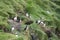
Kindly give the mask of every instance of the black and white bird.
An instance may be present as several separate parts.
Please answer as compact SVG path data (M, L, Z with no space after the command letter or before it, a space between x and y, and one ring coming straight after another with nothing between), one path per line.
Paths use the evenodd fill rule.
M35 22L43 27L47 26L46 25L43 21L39 20L38 20Z
M17 21L17 16L15 16L13 20L16 21Z
M42 27L45 27L46 25L42 20L40 24Z
M28 30L29 28L29 26L27 24L25 28L24 29L24 30Z
M21 22L21 21L20 17L16 16L15 16L13 20L16 22Z
M36 23L39 24L40 24L41 20L37 20Z
M26 23L25 21L26 28L25 26L24 30L28 30L29 29L29 25L33 23L33 21L27 21Z
M15 28L13 26L11 30L13 31Z
M30 20L30 21L25 22L26 25L29 25L33 23L34 22Z

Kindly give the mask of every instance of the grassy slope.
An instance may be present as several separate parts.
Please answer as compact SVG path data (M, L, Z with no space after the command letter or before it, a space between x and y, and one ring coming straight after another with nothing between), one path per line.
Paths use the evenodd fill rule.
M45 18L43 20L48 21L48 22L53 21L51 22L52 23L50 26L53 26L53 27L60 27L60 19L59 18L60 18L60 16L59 16L60 14L59 14L60 12L58 11L58 8L60 10L60 5L58 5L58 3L56 4L56 2L52 2L51 0L46 0L45 2L44 0L0 0L0 3L1 5L0 5L0 20L1 22L0 22L0 25L4 25L5 26L9 25L7 24L7 20L9 17L12 17L16 15L18 10L21 11L23 15L25 15L23 13L25 13L24 10L27 11L28 13L31 14L32 17L31 19L34 21L40 18L41 17ZM36 30L39 35L39 38L41 35L42 34L41 40L46 40L44 38L48 36L45 36L45 33L43 31L41 31L41 29L39 29L39 26L37 27L37 25L36 24L33 24L30 26L35 29L34 30ZM8 37L10 34L4 33L2 34L1 32L1 40L3 40L4 35L6 36L5 34L7 34L7 37L5 38L6 40L11 37ZM50 11L50 14L47 13L46 11ZM55 39L55 37L54 38L52 37L53 39L52 40L54 40ZM14 39L15 37L13 37ZM57 1L58 2L58 1ZM60 2L60 1L59 1ZM57 10L57 11L56 10ZM58 23L58 24L57 24ZM4 35L3 34L4 34ZM3 36L3 37L2 37Z
M16 39L16 36L12 34L8 33L0 32L0 40L12 40Z

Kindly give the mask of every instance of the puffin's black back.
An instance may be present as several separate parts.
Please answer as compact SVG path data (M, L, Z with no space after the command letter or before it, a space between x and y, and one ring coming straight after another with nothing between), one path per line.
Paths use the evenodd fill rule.
M24 23L27 25L29 25L33 23L33 21L28 21Z

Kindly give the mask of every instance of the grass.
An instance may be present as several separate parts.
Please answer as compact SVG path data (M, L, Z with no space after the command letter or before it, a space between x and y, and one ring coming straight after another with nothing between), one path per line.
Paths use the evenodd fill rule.
M0 32L0 40L17 40L18 39L15 35L8 33Z

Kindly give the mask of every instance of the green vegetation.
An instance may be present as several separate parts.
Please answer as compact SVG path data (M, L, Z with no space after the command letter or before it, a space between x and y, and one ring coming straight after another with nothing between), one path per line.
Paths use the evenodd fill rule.
M21 37L17 38L15 35L8 33L0 32L0 40L18 40L23 39Z
M46 23L46 27L54 29L52 31L56 29L57 27L60 32L60 0L0 0L0 31L2 31L4 30L4 28L8 30L9 33L10 31L11 25L9 25L8 20L8 19L12 19L13 17L17 15L18 16L22 19L23 19L23 21L22 26L26 25L24 23L29 20L31 20L35 22L35 21L41 19L39 18L43 18L43 21L47 22ZM0 40L25 40L31 40L30 34L29 33L30 31L34 31L34 35L35 33L38 37L38 40L48 40L47 34L43 31L41 27L35 23L34 23L30 25L33 30L28 30L28 31L25 36L24 34L26 32L22 31L22 32L19 32L23 35L18 34L22 37L21 38L21 39L20 38L21 37L18 38L16 38L14 34L8 33L2 33L0 32ZM60 38L58 38L58 36L54 33L52 33L52 35L51 40L60 40ZM26 12L31 15L31 18L30 19L25 16L25 14ZM21 33L23 32L23 33L23 34ZM24 28L24 27L23 26L23 28ZM59 35L59 37L60 37L60 36Z

